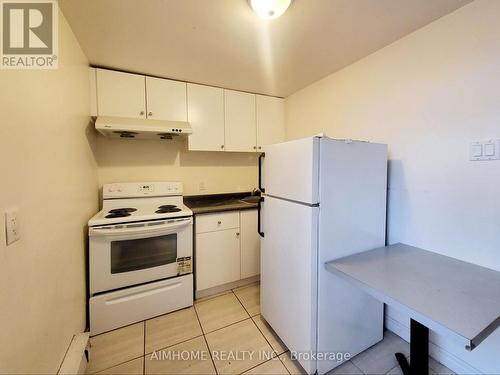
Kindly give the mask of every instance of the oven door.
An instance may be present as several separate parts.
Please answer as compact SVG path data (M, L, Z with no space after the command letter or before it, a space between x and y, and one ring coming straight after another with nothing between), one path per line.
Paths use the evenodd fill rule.
M89 228L90 246L89 258L90 268L90 291L91 295L102 292L172 277L191 272L192 250L192 218L174 219L96 227Z

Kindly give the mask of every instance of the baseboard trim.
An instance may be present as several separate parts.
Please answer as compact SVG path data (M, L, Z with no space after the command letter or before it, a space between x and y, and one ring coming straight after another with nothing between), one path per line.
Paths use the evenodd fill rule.
M232 289L247 285L256 282L260 280L260 275L251 277L222 285L211 288L195 292L195 299L199 299L217 295L218 294L228 291Z
M89 332L84 332L75 335L72 340L69 346L58 372L59 375L77 375L86 373L87 361L87 354L89 339Z
M429 351L432 358L443 364L447 367L453 371L458 374L469 375L467 374L476 375L483 375L483 373L463 360L434 343L430 340L429 347Z
M400 337L404 340L408 342L410 341L409 328L409 327L398 321L389 316L390 315L385 314L385 328L394 333Z
M432 358L441 363L457 374L478 375L482 375L483 373L455 355L447 351L430 340L429 343L429 354ZM409 327L401 322L393 318L387 314L385 314L385 328L397 335L409 343Z

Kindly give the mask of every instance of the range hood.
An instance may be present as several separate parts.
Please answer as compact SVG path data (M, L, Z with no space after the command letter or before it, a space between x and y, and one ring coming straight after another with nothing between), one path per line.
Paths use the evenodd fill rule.
M95 122L95 127L102 135L113 138L134 139L172 139L179 136L186 136L192 133L192 128L188 122L157 120L128 118L105 116L98 116Z

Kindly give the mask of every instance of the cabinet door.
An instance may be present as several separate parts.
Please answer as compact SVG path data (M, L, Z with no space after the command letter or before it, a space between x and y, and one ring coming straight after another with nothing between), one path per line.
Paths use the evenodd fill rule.
M257 132L257 146L258 150L262 150L262 147L271 144L283 142L285 139L285 110L284 99L258 95L256 97L256 110Z
M90 94L90 115L93 116L98 116L97 105L97 84L96 69L94 68L89 68L89 72Z
M247 93L229 90L224 90L225 102L225 147L226 151L233 151L252 152L256 150L256 125L255 102L255 95Z
M193 84L187 84L188 120L193 130L193 134L188 137L188 144L189 150L196 151L224 151L224 96L223 89Z
M242 279L254 276L260 274L260 237L257 231L257 210L246 210L240 212L241 236L241 277Z
M145 85L145 76L107 70L97 69L97 86L98 112L100 116L113 116L135 118L146 118Z
M151 77L146 77L147 119L179 121L187 121L187 109L186 88L186 84L187 83Z
M196 217L196 233L200 233L218 231L230 229L240 228L240 216L239 211L228 211L226 212L209 213L198 215Z
M239 229L229 229L229 230L201 233L196 235L196 288L198 291L239 280L240 278L240 236Z

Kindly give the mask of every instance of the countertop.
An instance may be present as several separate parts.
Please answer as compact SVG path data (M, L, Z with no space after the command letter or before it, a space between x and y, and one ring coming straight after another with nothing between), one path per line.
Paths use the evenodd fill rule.
M401 311L405 312L413 318L439 334L454 338L469 350L473 349L500 325L500 272L403 244L396 244L345 257L326 263L326 269L352 282L370 294Z
M257 203L252 203L241 201L241 199L250 196L251 192L240 192L236 193L215 194L207 195L184 196L184 204L192 210L194 215L199 214L240 210L253 209L257 208Z

